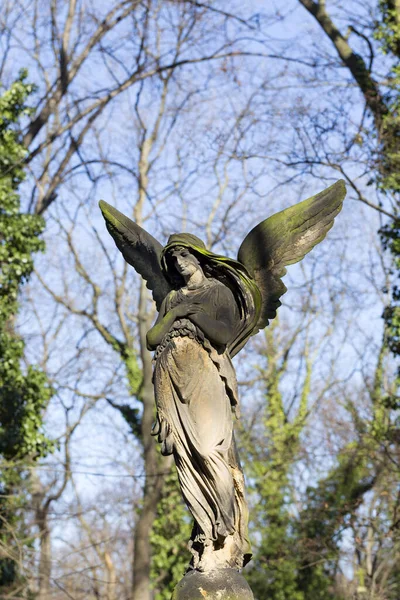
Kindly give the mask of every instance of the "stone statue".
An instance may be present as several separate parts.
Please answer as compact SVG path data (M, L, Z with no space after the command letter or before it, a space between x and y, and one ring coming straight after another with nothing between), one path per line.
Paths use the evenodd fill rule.
M193 557L189 568L202 572L231 568L239 570L250 560L251 554L247 534L247 508L244 491L244 480L235 445L233 430L233 415L238 415L239 402L235 372L231 360L243 347L249 338L274 318L286 288L282 281L286 266L298 262L325 237L341 207L346 193L344 181L339 181L320 193L263 221L248 234L239 248L237 261L208 251L201 239L189 233L172 234L164 247L142 228L102 200L100 205L108 229L125 259L146 280L160 314L147 335L148 349L154 351L154 384L157 415L152 433L159 439L162 455L173 454L183 497L194 519L194 525L190 545Z

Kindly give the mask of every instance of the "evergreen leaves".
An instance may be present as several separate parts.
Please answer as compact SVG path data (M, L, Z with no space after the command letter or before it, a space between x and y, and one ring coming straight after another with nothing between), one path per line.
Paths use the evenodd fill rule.
M18 297L21 287L32 273L34 253L44 250L44 242L39 237L45 227L42 217L21 213L18 189L25 177L23 166L26 151L19 141L18 125L22 117L31 113L25 102L35 87L25 82L27 74L24 70L16 81L0 98L0 323L0 459L3 469L0 479L0 545L3 557L0 561L0 589L6 591L20 578L20 553L25 544L24 523L20 510L24 503L24 496L19 490L21 481L25 480L24 466L47 453L53 446L42 431L42 416L53 392L46 375L36 367L29 365L25 371L21 366L24 355L24 343L15 330L15 321L18 311Z

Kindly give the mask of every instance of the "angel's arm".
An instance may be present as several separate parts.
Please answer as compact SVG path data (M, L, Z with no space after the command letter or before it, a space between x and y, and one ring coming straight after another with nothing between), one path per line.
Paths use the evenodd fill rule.
M163 301L159 315L154 325L147 334L147 346L149 350L154 350L161 342L164 337L170 330L175 320L185 317L189 319L196 325L213 344L224 346L228 343L232 336L235 318L235 300L229 289L224 286L214 291L214 301L218 303L218 308L216 312L216 318L212 317L207 309L207 303L191 302L190 301L182 302L170 310L166 311L167 298Z
M160 344L163 338L169 330L173 322L171 311L168 312L168 319L165 313L166 301L166 297L162 302L159 314L155 323L152 328L148 331L146 336L147 346L148 350L153 351Z
M218 293L217 299L218 307L216 314L216 318L214 318L207 313L207 307L200 304L194 304L189 316L190 320L200 329L211 343L220 346L226 346L231 339L233 334L236 314L236 302L231 291L224 286L215 291Z
M147 346L148 350L155 350L165 336L170 330L175 320L188 315L189 305L184 303L179 304L170 310L166 311L167 298L165 298L162 303L158 317L153 327L148 332L146 337L147 339Z
M194 310L189 316L190 320L197 326L198 326L210 342L214 344L224 346L228 343L232 336L232 325L227 315L218 320L211 317L200 308L196 311Z
M165 336L170 330L175 320L181 317L187 317L197 326L201 329L207 338L213 343L220 345L226 345L230 339L232 328L228 320L217 320L209 316L200 305L193 304L186 307L182 304L173 308L161 317L161 311L157 320L154 325L147 334L147 346L148 350L155 350Z

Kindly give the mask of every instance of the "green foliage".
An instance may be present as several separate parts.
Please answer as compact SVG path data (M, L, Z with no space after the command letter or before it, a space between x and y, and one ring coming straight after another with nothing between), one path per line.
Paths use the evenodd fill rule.
M191 531L191 522L188 511L183 502L176 473L167 477L163 490L162 497L157 507L157 516L153 525L151 536L152 554L151 578L155 591L155 600L169 600L173 590L177 583L182 578L189 563L190 555L187 546Z
M387 91L383 97L383 101L386 108L386 113L381 115L381 125L379 133L380 151L377 163L379 175L377 179L380 189L394 193L400 192L400 98L398 93L400 81L400 66L399 62L400 54L400 14L398 4L393 0L381 0L379 4L380 12L380 19L375 25L374 37L379 42L381 51L395 60L387 79Z
M359 448L357 444L349 444L341 452L337 458L336 464L324 479L318 482L317 486L308 488L306 495L306 504L299 516L296 526L298 538L307 541L299 546L299 555L300 567L298 573L298 584L304 592L306 600L314 598L324 600L330 598L337 600L337 596L332 589L332 585L340 556L340 545L342 533L350 523L356 510L362 501L365 493L372 488L374 481L374 470L370 458L368 450Z
M349 416L353 418L360 440L347 444L341 451L330 471L314 485L305 490L301 511L295 510L294 485L292 475L308 410L312 364L305 347L304 354L306 369L296 413L289 421L280 389L282 376L285 372L287 352L281 352L280 343L275 341L275 322L265 331L267 367L261 370L265 384L267 402L259 431L252 439L244 434L242 440L247 461L246 472L250 473L251 491L257 502L253 516L254 558L248 570L247 577L257 600L344 600L336 580L341 549L342 532L351 526L357 510L367 492L373 489L376 479L377 462L387 414L384 404L382 373L385 348L383 343L371 391L372 414L369 422L361 417L356 411L353 415L353 405L349 403Z
M24 342L16 336L13 325L18 309L18 294L21 286L29 277L33 269L33 254L44 249L44 243L39 237L44 227L43 219L35 215L21 213L19 197L17 190L25 175L22 168L25 150L18 140L18 134L14 126L23 115L29 113L30 109L25 106L26 99L33 90L33 86L24 82L27 73L21 73L20 77L0 99L0 262L1 266L0 283L0 353L2 360L0 367L0 454L7 459L43 455L47 450L46 440L41 431L41 415L51 396L52 392L45 375L31 365L25 374L21 368L21 363L24 353Z
M391 304L386 307L384 313L384 318L386 327L387 343L390 350L395 356L400 356L400 288L397 282L393 288ZM398 219L381 230L384 246L389 249L392 255L396 273L400 274L400 219ZM388 400L392 405L393 408L400 408L399 398L394 397ZM396 278L398 282L399 274Z
M388 52L399 56L400 42L400 22L398 13L398 9L396 6L396 0L380 0L379 2L380 20L376 25L374 38L380 42L382 51L387 54Z
M335 464L327 475L314 486L307 489L304 508L300 513L294 528L298 540L297 551L299 561L298 584L305 594L305 600L318 599L340 600L334 585L335 577L339 561L343 531L350 530L357 518L357 511L364 501L365 495L373 490L384 471L384 462L381 455L381 445L384 441L388 430L388 411L385 401L386 397L384 371L384 364L387 353L387 342L385 336L382 341L374 376L369 392L371 413L362 417L354 404L348 400L346 408L352 420L357 439L345 445L337 455ZM360 566L359 579L362 571Z
M256 541L254 558L247 576L251 587L258 600L305 600L306 597L298 584L299 556L293 550L297 543L296 534L293 528L293 515L289 512L292 499L291 471L299 449L300 436L304 426L307 411L311 371L311 365L307 363L306 375L304 379L302 392L296 415L292 420L288 420L284 406L284 400L279 387L285 367L285 359L281 360L278 345L275 339L275 330L277 326L276 320L265 330L267 367L263 371L267 400L262 423L262 439L258 437L254 440L244 439L244 451L247 455L248 463L246 471L250 473L253 491L257 501L256 513L253 517ZM261 540L257 544L257 538L261 534Z
M382 51L394 58L394 64L388 79L388 86L389 90L386 95L387 114L383 116L383 125L381 135L382 142L381 146L380 169L381 175L379 183L381 189L396 196L400 193L400 97L399 93L400 79L400 10L397 2L393 0L381 0L379 4L380 12L380 19L375 28L375 37L380 43ZM400 356L400 295L399 286L395 284L391 303L385 310L384 315L388 347L395 356ZM400 220L399 217L380 231L385 248L389 249L392 255L396 272L399 273L400 265ZM387 398L387 405L395 408L399 406L397 397Z
M135 396L140 398L140 394L141 388L143 381L143 375L141 369L139 365L137 356L134 350L130 348L126 348L123 358L126 368L127 375L129 387L131 395ZM139 435L138 434L134 431L135 435Z
M24 481L23 464L45 455L51 448L51 444L42 431L42 414L52 394L52 390L44 373L31 365L24 371L21 365L24 354L24 342L15 333L14 324L18 309L18 296L21 286L29 277L33 269L33 253L44 249L44 243L39 237L44 227L44 220L38 216L21 213L18 187L24 179L23 162L26 152L18 138L17 125L21 117L31 112L25 103L27 98L34 88L31 84L25 83L26 72L21 72L19 79L0 97L0 332L0 451L3 468L0 483L0 543L5 557L0 561L0 589L7 589L18 577L18 555L26 542L21 514L23 495L18 491Z

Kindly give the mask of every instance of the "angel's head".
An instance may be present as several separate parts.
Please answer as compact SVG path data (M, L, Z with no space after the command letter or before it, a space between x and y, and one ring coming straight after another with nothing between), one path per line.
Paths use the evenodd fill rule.
M180 275L184 278L189 277L197 271L202 271L200 264L200 262L194 254L192 254L189 248L182 246L175 246L168 251L167 261L168 261L173 263L174 267L178 273Z
M207 252L204 243L198 238L191 234L183 233L181 234L174 234L170 236L167 244L162 251L161 262L162 269L169 280L177 287L181 287L186 279L190 277L198 271L203 277L207 275L206 270L205 259L202 252Z
M253 304L249 292L250 280L245 267L238 262L225 256L219 255L207 249L204 243L197 236L188 233L172 234L161 253L161 269L168 280L176 290L184 286L187 279L181 269L190 269L200 271L203 277L217 280L230 288L238 304L240 314L251 313ZM177 268L178 261L182 266Z

